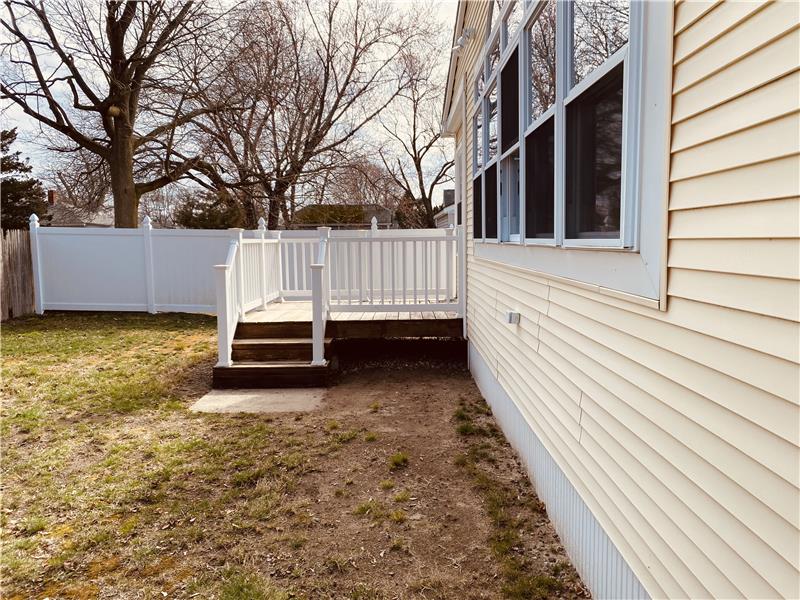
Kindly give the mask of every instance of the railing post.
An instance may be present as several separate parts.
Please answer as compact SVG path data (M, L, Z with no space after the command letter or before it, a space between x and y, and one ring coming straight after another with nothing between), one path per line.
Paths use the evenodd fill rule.
M462 317L463 327L463 333L465 338L467 333L466 326L466 257L464 253L465 244L464 239L464 225L457 226L458 234L456 237L457 251L457 264L459 265L457 279L457 287L459 312L459 316Z
M324 264L311 264L312 290L312 365L321 366L325 364L324 353L324 334L325 322L323 312L323 292L322 287Z
M148 311L151 314L155 314L155 294L154 271L152 241L152 223L150 217L145 215L142 221L141 225L143 236L146 296Z
M239 228L231 228L234 233L234 237L238 244L238 250L236 254L237 268L237 279L235 283L237 287L237 306L232 309L238 311L239 319L243 321L245 316L244 301L244 280L243 257L243 229Z
M326 317L329 311L330 301L330 284L331 270L327 263L327 257L331 228L329 227L318 227L320 246L321 247L324 242L325 255L316 257L318 262L321 258L322 265L328 268L323 270L323 283L327 284L323 288L323 296L324 310Z
M262 303L262 309L266 309L267 305L266 296L267 298L267 286L266 263L266 246L265 242L266 226L264 218L260 216L258 223L258 230L260 238L260 248L259 271L260 287Z
M453 260L455 252L454 253L453 242L454 227L452 224L445 230L446 236L445 248L446 256L446 276L447 282L446 286L447 302L451 302L453 298Z
M218 361L217 366L226 367L231 366L231 347L228 330L229 316L231 308L228 302L227 287L228 271L228 265L214 265L215 281L216 289L218 348Z
M41 269L41 264L39 240L39 221L38 217L34 212L29 219L29 226L30 230L29 234L31 251L32 268L34 292L35 312L40 315L44 313L44 292L43 279Z
M283 244L281 231L276 231L277 247L277 258L278 280L278 298L279 302L284 302L283 270L282 248Z

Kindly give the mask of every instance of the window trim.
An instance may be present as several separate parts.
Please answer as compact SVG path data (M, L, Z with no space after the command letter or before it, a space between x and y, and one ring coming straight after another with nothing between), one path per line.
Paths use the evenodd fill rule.
M520 133L518 143L502 155L513 153L517 147L522 165L525 159L525 139L559 110L564 112L569 104L613 66L608 62L625 60L623 91L623 192L626 201L621 200L620 235L612 245L605 239L564 239L564 212L565 184L563 176L555 176L554 238L525 238L519 242L501 242L497 240L475 239L475 258L500 262L539 273L587 284L595 289L638 296L645 302L664 302L666 214L670 126L671 82L672 12L661 3L639 3L634 0L631 5L628 43L566 94L566 85L556 85L556 103L529 124L528 90L529 52L527 47L519 53L520 85ZM524 11L515 41L503 47L494 80L514 48L527 43L531 25L545 5L545 0L523 3ZM486 52L504 26L504 20L511 2L505 4L473 71L472 83L488 64ZM564 164L566 157L564 115L556 119L554 162ZM523 235L525 230L525 168L520 171L520 222ZM561 32L568 31L563 25L571 13L565 3L556 2L556 22ZM564 41L568 34L557 35L557 62L565 63ZM656 126L640 127L644 106L648 112L648 121ZM563 64L556 77L570 76ZM484 170L501 157L500 151L492 162L485 161ZM470 114L470 124L477 110L477 102ZM485 221L485 189L483 215ZM498 190L498 211L501 204ZM503 215L497 214L499 224Z

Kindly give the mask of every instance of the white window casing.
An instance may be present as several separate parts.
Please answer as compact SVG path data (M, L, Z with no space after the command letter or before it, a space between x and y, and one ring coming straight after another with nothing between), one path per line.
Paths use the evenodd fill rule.
M568 2L556 2L556 102L529 124L529 51L527 35L547 2L543 0L527 3L515 39L503 39L500 60L490 73L488 52L505 32L506 19L514 4L507 0L503 5L470 81L473 89L480 73L484 74L484 93L475 104L468 121L474 126L474 117L480 105L483 120L482 139L473 138L476 143L483 142L483 166L472 174L470 184L488 168L497 164L496 216L497 239L487 239L485 177L481 176L483 210L482 237L475 239L475 256L536 272L640 297L656 302L661 299L665 249L671 90L672 11L670 3L632 1L630 5L628 42L570 89L572 11ZM589 234L571 238L566 237L566 111L569 106L620 63L624 63L622 90L622 138L619 235ZM555 118L553 238L526 236L526 137L551 118ZM503 151L501 138L503 102L499 74L518 47L518 140ZM500 184L506 178L500 171L503 159L514 153L519 157L519 235L505 234L503 210L508 211L507 200L500 195ZM488 155L488 93L493 87L497 90L497 152L490 161Z

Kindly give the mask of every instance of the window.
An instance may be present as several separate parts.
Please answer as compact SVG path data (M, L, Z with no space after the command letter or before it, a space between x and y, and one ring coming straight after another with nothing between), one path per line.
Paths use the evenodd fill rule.
M483 166L483 152L484 148L482 111L480 107L477 113L473 119L473 172L478 172Z
M590 73L604 63L627 43L629 24L629 4L627 0L579 0L568 3L572 10L572 40L571 81L572 85L579 83Z
M621 63L567 107L566 180L566 237L575 239L586 238L618 238L620 233L620 211L622 171L623 87L623 73Z
M480 175L473 180L473 239L479 239L483 237L483 216L482 187L482 178Z
M497 90L496 85L493 85L487 96L487 109L488 120L487 129L488 133L487 162L491 162L497 153L497 136L498 138L497 125L498 110L497 99Z
M514 43L521 23L523 8L520 0L512 0L513 4L505 20L503 39L504 41L504 47Z
M492 2L491 23L475 73L475 108L472 121L475 145L474 175L481 223L475 223L475 239L488 243L476 244L475 255L647 297L659 298L663 246L664 204L668 182L666 151L668 147L670 87L670 3L617 0L509 0ZM648 127L640 126L641 107L647 107ZM615 249L623 252L585 252L589 250Z
M554 0L549 0L527 33L529 70L528 77L528 124L534 122L555 103L556 73L556 4Z
M518 55L516 48L502 70L500 77L502 110L500 111L501 117L501 130L502 152L508 151L519 140L519 114Z
M520 160L518 151L515 151L501 161L500 184L501 210L502 219L501 224L501 239L508 241L520 241L520 235Z
M555 196L554 147L554 119L551 117L526 137L525 157L526 161L525 168L527 174L526 183L526 191L525 230L527 238L535 238L552 239L554 235L554 200Z
M627 66L629 53L630 5L626 0L576 0L560 3L555 0L527 3L507 0L493 4L492 14L503 22L502 31L490 30L476 85L479 106L474 125L477 140L485 129L486 145L475 164L476 170L485 172L483 196L486 238L494 239L498 232L489 221L500 218L500 242L528 242L558 246L634 247L635 240L633 222L636 207L626 207L625 187L636 178L626 179L623 151L626 132L636 127L635 112L626 109ZM525 196L502 189L510 172L516 172L515 186L523 185ZM488 189L488 170L494 167L493 178L499 181L498 191ZM520 88L526 104L520 107ZM495 206L500 214L491 214Z
M497 239L497 164L495 163L486 169L484 177L485 189L484 187L485 207L485 237L488 239Z

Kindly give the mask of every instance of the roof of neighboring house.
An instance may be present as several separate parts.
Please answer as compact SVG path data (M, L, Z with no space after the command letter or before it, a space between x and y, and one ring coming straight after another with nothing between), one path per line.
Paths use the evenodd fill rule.
M57 203L49 205L47 215L50 219L45 223L47 226L60 227L109 227L113 226L113 215L110 211L98 213L89 219L83 219L77 210L72 207L62 204Z
M393 211L385 207L374 205L361 205L355 204L351 205L339 204L311 204L303 207L296 212L292 226L364 226L369 227L372 218L376 217L378 224L388 225L393 223L394 217Z

